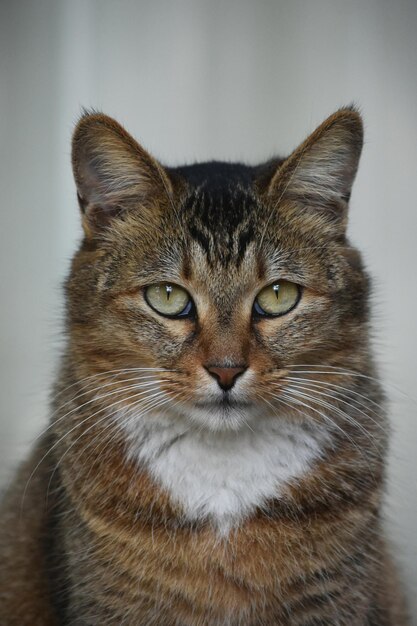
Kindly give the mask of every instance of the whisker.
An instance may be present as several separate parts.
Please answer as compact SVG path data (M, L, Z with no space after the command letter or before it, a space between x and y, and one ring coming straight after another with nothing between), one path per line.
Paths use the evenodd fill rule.
M117 395L123 393L127 390L132 389L138 389L154 385L159 385L160 382L174 382L163 379L153 381L147 381L143 383L136 383L132 385L123 387L119 389L107 393L100 396L96 396L88 401L80 405L78 405L57 419L52 421L34 440L35 442L41 437L49 430L57 424L77 411L92 403L106 398L113 395ZM92 393L102 388L98 387L90 391ZM57 413L63 407L59 407L54 413L53 415ZM67 404L72 402L70 400Z
M301 392L297 393L293 391L286 390L285 392L281 392L281 394L286 396L286 400L287 399L301 405L317 414L322 417L326 423L330 424L331 427L334 427L342 433L343 437L349 439L350 443L360 452L361 456L363 453L358 447L352 438L333 420L328 416L321 411L314 407L300 400L298 396L304 397L310 400L310 398ZM280 397L271 393L272 397ZM290 394L288 398L288 394Z
M119 373L136 372L140 372L144 371L149 372L176 372L180 371L175 369L157 368L140 368L137 367L133 368L122 368L100 372L93 374L77 380L68 386L58 392L52 396L52 400L54 400L61 395L76 385L82 385L85 381L102 376L106 376L112 374L116 377Z
M317 386L323 386L330 387L334 388L338 390L346 391L345 398L351 394L365 400L367 404L363 403L362 406L367 406L368 403L376 407L380 410L384 411L385 407L381 404L375 401L371 398L365 395L360 393L355 390L348 387L344 387L340 385L326 381L319 380L306 377L302 378L298 377L294 377L291 375L286 378L292 381L308 382L309 384L313 384ZM376 415L380 414L370 408Z
M306 364L298 364L296 365L290 365L286 366L286 369L293 369L297 373L302 374L306 373L313 374L323 374L332 375L330 374L345 376L349 376L361 378L372 381L378 384L382 384L379 378L358 372L354 370L345 369L338 366L333 366L326 364L322 365ZM403 391L395 385L383 379L383 386L389 387L411 402L417 405L417 400ZM302 369L298 371L295 370L300 367L301 368L317 368L310 371ZM327 368L319 371L319 368Z
M310 405L306 405L306 406L321 416L332 427L340 431L344 437L348 439L353 447L366 463L370 467L370 462L364 451L346 431L333 419L328 415ZM333 406L326 403L319 399L313 399L308 395L302 392L293 390L286 390L295 397L296 401L299 402L298 396L300 396L307 400L311 401L317 404L321 407L326 408L330 407L331 411L337 410ZM344 414L347 422L355 426L360 426L355 420L351 421L350 416L345 415L342 411L341 413L342 417ZM364 433L369 439L373 447L377 450L375 442L367 431L363 429Z
M110 382L104 383L92 389L88 389L72 397L53 411L52 416L69 404L73 403L77 399L85 395L94 393L94 392L110 386L127 382L150 380L160 380L153 374L150 375L144 375L139 377L118 379L113 376L111 377L115 379Z
M328 408L332 411L334 411L344 419L350 423L354 426L358 427L369 439L374 446L375 444L375 439L363 425L354 418L354 417L343 411L338 407L325 401L320 400L319 403L324 408ZM321 397L327 397L335 399L332 395L308 387L295 382L296 386L295 390L302 389L320 396ZM367 418L371 419L375 425L379 426L379 424L363 411L356 407L356 410L360 411ZM349 406L352 406L345 401L339 399L340 402L343 402ZM316 399L311 399L314 401Z
M140 404L143 400L139 400L134 402L130 408L125 413L123 419L116 421L112 419L106 427L93 440L94 442L99 436L101 437L103 432L112 426L116 431L110 439L104 439L95 447L97 448L101 444L105 443L108 447L112 441L120 434L120 428L128 424L133 414L136 417L142 417L146 413L163 404L158 405L155 401L149 403L149 406L145 405L141 407ZM92 442L88 444L82 449L76 458L75 465L81 454L90 446ZM172 396L167 396L164 402L167 403L171 400L171 397L175 397L179 394L173 394ZM138 406L142 414L138 416L137 411ZM165 393L161 392L161 397Z
M364 402L355 398L350 397L350 393L357 395L361 398L365 399L379 407L381 406L381 411L383 411L382 406L374 402L362 394L358 394L349 389L321 381L309 381L309 379L293 379L291 376L287 378L295 383L295 385L300 386L300 381L308 385L309 386L304 388L309 391L318 393L315 389L320 389L323 395L342 403L352 407L373 423L382 433L389 434L390 428L385 426L385 420L382 422L377 420L370 415L368 411L372 412L380 420L385 417L385 413L378 413ZM336 389L337 395L331 393L327 394L323 392L323 386L326 391L328 386ZM338 391L341 390L347 390L347 393ZM350 402L344 399L342 398L347 398Z
M101 418L90 426L78 436L75 440L63 454L60 458L53 471L49 480L47 494L49 491L50 485L52 481L54 475L58 468L60 464L67 454L78 441L83 437L91 430L99 424L108 419L112 420L110 415L106 415ZM149 398L144 399L150 403L150 408L154 408L159 405L156 399L152 402L149 402L151 398L155 396L159 398L165 393L163 392L157 392L156 394L151 394L153 395ZM74 428L67 433L63 436L65 437L72 432ZM138 404L142 401L137 401L133 404ZM83 448L81 452L84 452L86 448ZM83 420L81 424L88 420L88 417L87 420ZM149 407L146 407L146 411L148 411ZM104 430L108 429L108 425ZM102 435L103 431L99 434Z
M108 406L104 407L88 416L78 423L56 441L48 450L37 464L35 468L30 475L25 487L22 497L22 502L21 509L23 512L23 505L24 501L27 491L29 485L33 477L37 470L45 459L60 442L72 432L77 428L81 426L86 422L104 411L108 411L112 407L147 393L149 392L146 390L132 395L112 403Z
M272 416L277 417L276 411L276 407L258 392L256 392L255 396L259 398L272 408L274 412ZM285 406L291 410L289 411L295 411L299 413L299 410L295 407L291 405L280 397L276 396L274 396L277 401L278 401ZM266 390L266 394L267 393L271 394L270 390ZM302 416L306 417L304 414Z

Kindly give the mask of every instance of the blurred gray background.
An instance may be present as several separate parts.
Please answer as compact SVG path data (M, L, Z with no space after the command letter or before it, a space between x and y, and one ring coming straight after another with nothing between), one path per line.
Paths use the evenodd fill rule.
M393 431L386 518L407 583L417 625L417 532L417 473L416 286L417 261L416 244L417 213L415 188L417 161L417 2L413 0L264 0L155 0L151 1L103 0L1 0L0 5L0 184L1 206L0 243L1 262L0 359L0 482L5 485L13 468L48 420L48 392L59 354L62 311L61 283L80 236L77 204L70 166L70 135L82 106L99 108L122 122L150 151L169 165L211 158L236 159L253 162L290 151L329 114L342 105L354 102L360 106L366 123L366 142L351 205L350 237L361 248L374 279L374 343L390 398Z

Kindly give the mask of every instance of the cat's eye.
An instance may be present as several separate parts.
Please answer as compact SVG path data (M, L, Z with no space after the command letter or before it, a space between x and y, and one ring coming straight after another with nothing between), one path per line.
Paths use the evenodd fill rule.
M194 307L192 300L186 290L174 284L168 283L160 283L149 286L145 289L145 298L150 307L160 314L169 317L186 317L192 314Z
M263 316L275 317L283 315L289 312L298 304L301 293L300 287L296 284L285 280L281 280L269 285L261 290L257 296L254 303L254 312L256 315Z

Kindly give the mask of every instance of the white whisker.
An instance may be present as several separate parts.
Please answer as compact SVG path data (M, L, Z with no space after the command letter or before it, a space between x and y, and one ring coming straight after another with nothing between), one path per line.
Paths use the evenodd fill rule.
M330 409L345 420L361 430L369 439L371 443L375 446L375 439L363 425L354 418L354 417L343 411L338 407L326 401L309 397L308 394L304 394L304 395L324 408ZM292 389L298 392L299 389L301 389L319 396L335 399L334 397L324 392L319 391L315 389L311 389L307 386L296 383L296 387L291 388L291 387L285 389L289 390ZM369 419L369 415L357 408L355 409L359 411ZM344 402L350 406L350 404L342 400L338 399L339 402ZM371 421L378 425L374 420Z
M332 427L336 428L340 432L342 433L343 437L349 439L353 446L362 454L357 445L349 435L336 423L327 415L323 413L323 412L299 399L299 397L303 397L306 399L310 400L310 398L301 392L297 392L286 390L285 392L281 392L290 402L292 401L299 404L307 409L312 411L322 417L322 419ZM279 398L279 396L271 393L271 397Z
M60 464L65 457L72 448L83 437L91 430L99 424L107 419L111 420L112 416L106 415L97 421L96 421L78 436L75 440L66 450L60 458L53 471L50 478L48 486L48 490L54 475ZM143 401L148 402L149 406L146 405L142 407L143 412L147 412L152 409L159 405L159 401L155 399L152 403L150 399L156 396L159 398L163 395L166 395L162 392L158 392L146 398ZM64 435L63 439L75 429L75 427L68 432ZM140 405L141 400L134 402L133 405ZM88 418L76 426L81 425L90 419ZM129 410L133 410L133 406L129 409ZM110 425L109 425L103 430L106 430ZM86 449L83 447L82 452ZM103 431L99 434L102 435Z
M80 405L78 405L57 419L52 421L35 439L34 441L36 441L57 424L74 413L75 413L88 405L99 400L105 399L110 396L117 395L123 393L127 390L134 389L140 389L146 387L157 386L161 382L168 382L164 379L160 379L158 380L135 383L107 393L100 396L95 396L88 401ZM56 410L53 415L57 413L64 406L73 402L70 400ZM101 387L97 387L88 393L93 393L97 390L101 390Z
M299 364L295 365L289 365L285 368L290 369L299 374L312 374L335 375L360 378L371 381L378 385L382 384L379 378L353 370L346 369L338 366L333 366L326 364L322 365L306 364L302 365ZM417 400L403 391L399 388L388 381L384 380L383 385L390 388L408 400L417 405ZM297 371L297 368L315 368L310 370L301 369Z
M54 400L61 395L66 392L73 387L77 385L82 385L86 381L97 378L97 377L111 375L116 376L121 373L138 372L179 372L175 369L157 368L136 368L122 368L100 372L93 374L77 380L52 396L52 400Z
M323 380L313 379L306 377L295 377L291 375L285 378L292 381L306 382L319 386L324 386L329 387L346 392L345 396L353 395L364 400L363 406L367 406L369 404L373 405L380 410L384 410L384 406L380 403L376 402L370 397L360 393L353 389ZM377 412L370 408L376 415L380 415Z
M74 426L67 432L56 441L54 443L42 457L30 475L25 487L22 497L22 503L21 507L23 510L23 505L27 490L30 483L33 477L37 470L45 459L59 443L75 430L94 417L98 415L104 411L108 411L112 407L116 406L142 395L148 393L147 390L127 397L110 404L109 406L104 407L88 416ZM99 422L95 422L94 425L95 425Z

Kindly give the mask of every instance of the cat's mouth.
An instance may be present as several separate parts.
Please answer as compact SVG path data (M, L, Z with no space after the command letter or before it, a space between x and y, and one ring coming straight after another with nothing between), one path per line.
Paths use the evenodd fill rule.
M224 394L224 396L220 398L213 400L209 400L197 402L195 406L199 408L217 410L222 409L226 410L239 409L246 409L250 407L252 403L246 401L231 399L228 395Z
M251 399L241 395L239 396L234 392L224 392L221 394L196 399L191 403L178 410L181 417L187 416L191 421L212 431L237 431L248 426L248 423L259 417L262 412L262 407Z

